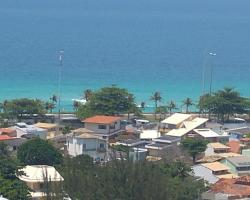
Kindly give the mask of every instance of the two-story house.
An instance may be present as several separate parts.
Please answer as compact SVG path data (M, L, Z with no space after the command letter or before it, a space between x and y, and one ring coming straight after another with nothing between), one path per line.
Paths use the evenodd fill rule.
M90 132L87 132L87 130L83 128L81 128L74 131L68 137L67 135L66 143L67 151L70 156L74 156L81 155L83 154L88 155L94 159L96 161L103 161L108 159L107 148L108 148L108 144L107 139L104 139L100 136L94 134Z
M111 136L120 134L122 132L121 125L121 119L120 117L112 116L96 115L96 116L88 118L87 118L84 120L83 120L85 128L91 131L95 134L98 134L106 138Z

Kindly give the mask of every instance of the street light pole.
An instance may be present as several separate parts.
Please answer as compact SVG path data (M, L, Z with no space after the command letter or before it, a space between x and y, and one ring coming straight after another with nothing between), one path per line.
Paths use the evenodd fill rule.
M59 61L58 76L58 119L60 122L61 114L61 83L62 75L63 59L63 55L64 51L62 50L60 50L59 53Z

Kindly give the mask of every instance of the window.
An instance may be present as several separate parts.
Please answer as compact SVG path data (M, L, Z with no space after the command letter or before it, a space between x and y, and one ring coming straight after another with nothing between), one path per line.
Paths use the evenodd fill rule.
M100 143L100 148L104 148L106 146L102 143Z
M82 151L83 153L86 149L86 144L82 144Z
M106 125L98 125L98 129L106 129Z
M113 123L111 126L110 124L110 129L115 129L115 125Z

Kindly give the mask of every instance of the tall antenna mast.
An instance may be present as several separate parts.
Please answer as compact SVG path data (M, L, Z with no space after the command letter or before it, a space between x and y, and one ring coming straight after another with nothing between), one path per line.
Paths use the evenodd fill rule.
M62 75L63 59L63 55L64 51L62 50L60 50L59 53L59 61L58 76L58 119L60 122L61 114L61 83Z

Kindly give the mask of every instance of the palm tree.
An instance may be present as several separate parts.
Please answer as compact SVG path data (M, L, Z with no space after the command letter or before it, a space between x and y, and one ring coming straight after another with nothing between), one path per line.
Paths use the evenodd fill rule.
M45 104L45 108L48 113L49 109L51 114L54 108L55 108L55 104L52 102L46 102Z
M142 110L146 109L145 108L145 102L143 100L140 105Z
M89 101L91 96L92 96L93 93L91 89L86 89L84 92L84 99L87 101Z
M186 113L190 112L189 111L189 107L193 105L192 99L188 97L183 101L183 103L186 107Z
M160 91L159 93L158 91L154 93L150 98L150 100L154 101L155 105L155 120L156 118L156 112L158 105L158 101L159 103L162 99L161 94L160 96Z
M74 101L73 103L73 107L75 111L77 111L80 105L80 103L78 101Z
M172 110L177 109L176 104L175 102L171 100L167 106L167 107L171 116L172 113Z
M54 94L50 99L52 102L56 104L57 102L57 96Z

